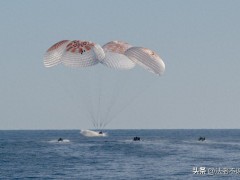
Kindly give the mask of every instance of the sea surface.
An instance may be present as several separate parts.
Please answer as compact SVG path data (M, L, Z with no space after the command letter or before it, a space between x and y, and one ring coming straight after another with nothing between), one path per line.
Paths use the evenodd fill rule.
M112 179L116 180L121 179L212 179L240 179L240 130L104 130L109 135L106 137L86 137L80 134L80 130L8 130L10 131L0 130L0 179L29 179L27 178L39 179ZM141 141L135 141L131 140L136 136L140 136ZM204 141L198 141L199 136L203 136L207 139ZM64 139L63 143L57 141L60 137Z

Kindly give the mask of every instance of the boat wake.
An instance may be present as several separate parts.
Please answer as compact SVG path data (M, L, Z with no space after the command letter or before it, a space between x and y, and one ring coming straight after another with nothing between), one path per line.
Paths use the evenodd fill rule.
M63 139L60 141L57 139L53 140L50 140L49 143L70 143L70 140L66 139Z

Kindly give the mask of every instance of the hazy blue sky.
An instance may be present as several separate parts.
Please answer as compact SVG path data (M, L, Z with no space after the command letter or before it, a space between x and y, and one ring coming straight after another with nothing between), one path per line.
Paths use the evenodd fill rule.
M235 0L180 0L168 0L164 1L156 0L141 1L137 0L126 1L98 0L79 1L67 0L63 1L1 0L0 5L0 45L1 49L0 70L0 129L80 129L93 127L86 112L86 108L82 108L89 96L84 84L94 92L101 87L101 90L107 93L111 83L116 85L111 92L122 93L120 100L115 110L136 95L140 95L120 113L116 117L106 128L240 128L240 22L240 1ZM166 73L159 78L139 68L123 75L118 76L108 69L100 67L90 68L88 72L82 72L70 71L63 67L47 69L43 66L43 56L46 50L53 44L64 39L77 39L94 41L102 45L111 40L124 40L134 45L147 47L157 52L162 58L166 65ZM128 73L133 73L139 88L128 86ZM103 102L101 107L108 106L107 102ZM151 88L144 88L149 84ZM124 84L123 89L118 88ZM91 77L91 72L96 74ZM98 75L103 75L100 79Z

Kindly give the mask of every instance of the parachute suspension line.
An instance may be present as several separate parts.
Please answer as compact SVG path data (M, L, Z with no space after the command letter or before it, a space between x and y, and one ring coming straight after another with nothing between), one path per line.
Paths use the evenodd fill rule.
M105 100L104 102L105 97L103 93L104 93L103 91L104 87L103 80L101 73L100 72L99 79L99 83L98 98L98 121L99 129L102 129L103 119L104 121L103 116L104 112L103 112L105 108L104 105Z
M128 107L137 99L139 98L141 94L142 94L148 90L152 87L153 87L153 85L155 81L154 82L150 82L147 87L142 87L142 89L137 93L135 93L135 96L134 96L127 101L119 110L120 111L118 111L112 116L107 119L104 125L104 127L108 124L110 123L120 114ZM144 92L143 90L144 88Z
M98 129L99 127L98 118L96 112L96 106L95 108L96 104L94 103L95 101L95 95L94 97L96 90L96 82L93 80L95 80L97 75L96 72L96 67L89 67L91 68L90 73L90 80L89 95L88 100L89 98L90 108L89 108L91 115L91 119L93 120L93 124L94 128Z
M116 113L119 114L116 112L114 112L115 106L119 105L118 104L117 102L120 96L125 94L121 94L121 93L126 92L127 88L131 84L132 84L133 81L134 83L134 77L132 76L132 72L121 72L121 76L122 76L118 82L117 83L118 87L117 88L116 94L112 100L113 100L113 102L110 107L109 110L106 115L106 119L104 125L104 127L111 122L111 117L115 116ZM125 103L124 104L122 108L124 107ZM120 109L121 109L121 105L119 104L120 105ZM130 73L130 77L129 75Z
M97 128L101 129L102 127L103 122L102 115L102 111L103 109L101 108L103 104L103 99L102 95L103 97L102 87L103 83L102 85L102 79L103 81L102 76L101 70L99 67L98 75L98 79L97 77L98 81L98 104L97 111L98 125L99 127Z
M82 85L79 87L82 92L86 91L88 89L89 83L87 83L83 81L81 81L81 78L75 78L79 76L78 75L79 71L76 71L76 69L69 68L64 74L68 84L66 86L66 84L61 77L59 77L55 72L54 77L54 82L58 84L59 88L63 90L66 98L67 98L72 102L76 102L76 105L71 109L74 111L76 110L78 113L81 108L82 104L86 104L82 108L84 108L89 116L92 123L94 127L97 127L98 122L97 124L96 118L94 115L93 108L90 106L92 105L91 100L89 103L89 98L83 95L87 94L85 93L77 93L79 90L75 88L71 88L74 86L71 85L75 85L74 87L76 87L76 85ZM91 98L91 91L87 91L90 93L89 95ZM55 80L58 79L60 80ZM78 103L81 102L83 103Z
M94 118L94 124L93 124L96 129L100 129L101 127L101 118L102 112L101 114L102 108L101 109L102 103L102 84L101 69L99 72L99 65L98 67L94 67L94 72L91 73L91 81L93 85L93 88L90 88L93 90L92 101L93 105L92 114L92 118Z
M117 98L118 100L120 89L120 87L119 87L121 83L119 81L115 81L113 86L112 93L107 96L110 98L110 102L109 103L106 107L106 111L104 116L103 119L103 127L104 125L106 120L110 113L112 109L115 105ZM114 79L116 79L115 77Z
M69 68L71 75L67 73L69 77L68 78L68 82L71 82L76 85L73 87L77 87L79 86L79 88L71 88L72 92L70 92L70 88L68 88L69 93L66 93L70 95L71 95L72 101L77 101L77 106L73 106L79 111L79 110L81 107L78 106L84 105L82 108L84 108L89 116L92 123L95 127L96 121L92 111L91 104L87 99L89 98L84 95L87 93L78 93L80 90L80 92L84 92L84 91L88 90L88 83L81 80L82 79L77 77L79 77L79 73L82 73L82 71L80 71L84 69L77 69ZM72 86L67 86L70 87ZM78 103L81 102L83 103ZM76 86L77 84L78 86ZM81 77L81 74L80 75Z
M128 100L129 101L125 103L124 106L123 106L118 110L120 111L118 111L111 116L109 116L104 125L105 126L111 122L129 106L140 96L142 92L137 94L136 95Z
M105 121L103 125L104 127L104 129L106 125L105 125L108 118L111 113L112 110L116 104L117 100L117 97L119 97L119 93L120 92L116 93L116 95L111 98L111 102L110 102L105 115L104 117L104 121Z
M74 74L74 78L72 76L67 79L71 80L75 85L78 85L74 87L78 87L78 86L80 87L74 90L73 91L75 95L76 96L72 97L73 101L82 102L77 104L79 105L83 105L83 109L85 110L91 121L94 127L96 126L96 118L95 118L93 109L92 105L92 101L91 96L92 98L91 86L91 82L87 81L82 81L80 77L84 75L85 76L89 76L88 71L86 72L85 73L85 69L80 68L76 68L76 69L71 68L72 74ZM78 111L79 110L79 106L77 106ZM92 76L92 72L91 74L90 72L90 76ZM73 73L77 73L75 74ZM72 89L74 89L73 87ZM91 72L91 69L90 71Z
M92 86L91 81L85 81L84 86L86 92L82 91L85 92L82 94L86 96L82 96L84 97L84 101L86 101L84 103L86 106L85 110L86 109L89 115L91 121L94 127L95 125L96 127L97 122L96 124L96 119L94 115L92 96L92 88L93 90ZM91 72L90 73L90 77L92 80L93 78L91 78L92 74L91 71L92 71L92 67L88 67L90 68L89 71L88 71L83 74ZM84 68L83 70L85 70ZM81 94L80 92L79 94Z
M108 119L106 119L106 121L104 125L104 127L111 122L113 121L111 120L113 120L120 114L130 105L138 98L141 93L137 93L139 94L135 94L137 95L129 99L129 101L125 103L125 106L123 106L115 113L111 116L108 117Z
M94 128L98 128L96 127L97 125L94 115L93 117L93 113L90 113L88 110L90 117L91 121L94 127Z
M124 73L126 72L118 72L122 74L120 75L123 75L123 77L119 79L118 77L115 77L116 80L113 86L114 87L111 100L107 109L104 120L105 120L103 125L104 127L105 129L105 127L108 123L107 124L109 116L111 116L111 113L113 113L113 111L116 105L121 93L119 92L125 92L125 91L124 87L125 88L127 87L126 78L129 78L124 76L128 76ZM118 73L117 76L119 75Z

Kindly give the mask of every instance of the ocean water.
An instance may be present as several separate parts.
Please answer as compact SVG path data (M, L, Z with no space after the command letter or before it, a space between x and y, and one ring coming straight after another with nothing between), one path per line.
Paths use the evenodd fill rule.
M240 130L104 130L108 133L108 137L85 137L81 135L79 130L61 130L5 131L0 131L0 179L25 179L29 178L44 179L127 179L227 179L240 179ZM131 141L135 135L141 137L141 141ZM198 141L199 136L207 137L205 141ZM60 137L66 140L60 143L56 140Z

